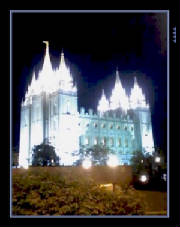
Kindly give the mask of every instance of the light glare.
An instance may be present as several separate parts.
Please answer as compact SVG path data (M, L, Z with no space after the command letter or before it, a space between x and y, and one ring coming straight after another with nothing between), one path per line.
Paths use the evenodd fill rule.
M140 181L144 183L147 182L147 176L145 175L141 175L140 177Z
M108 160L107 163L107 165L111 167L115 167L118 166L119 162L116 156L115 155L111 155Z
M88 159L87 159L83 161L82 166L83 168L88 169L92 166L92 164L90 160Z
M160 161L160 157L156 157L155 160L156 163L159 163Z

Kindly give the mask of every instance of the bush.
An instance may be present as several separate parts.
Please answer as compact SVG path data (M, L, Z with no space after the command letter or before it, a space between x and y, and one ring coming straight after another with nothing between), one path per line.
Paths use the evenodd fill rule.
M141 200L137 195L135 190L126 190L127 193L106 191L105 189L101 188L91 180L82 179L78 179L75 181L70 180L62 176L59 172L51 171L52 168L32 168L23 171L19 170L13 175L13 215L137 215L144 214L144 205Z

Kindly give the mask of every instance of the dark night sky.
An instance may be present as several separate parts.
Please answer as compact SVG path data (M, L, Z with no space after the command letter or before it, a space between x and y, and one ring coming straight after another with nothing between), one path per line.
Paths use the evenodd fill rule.
M155 145L166 151L166 147L167 95L167 52L166 43L167 39L166 20L166 14L155 13L105 13L91 14L83 13L79 14L75 13L58 13L54 14L46 13L37 14L27 13L14 13L12 18L13 22L13 35L12 39L13 45L13 54L12 58L13 68L13 146L18 145L19 139L19 131L20 103L25 91L26 85L30 79L33 68L37 71L41 67L44 54L45 46L41 41L48 40L50 45L50 53L53 66L57 67L61 50L64 49L65 61L69 64L78 87L79 107L83 105L86 109L91 108L95 110L103 88L105 89L105 93L109 98L113 85L114 87L115 72L117 65L120 72L120 78L127 91L132 87L134 82L133 77L136 74L138 82L143 89L150 104L152 111L152 123Z

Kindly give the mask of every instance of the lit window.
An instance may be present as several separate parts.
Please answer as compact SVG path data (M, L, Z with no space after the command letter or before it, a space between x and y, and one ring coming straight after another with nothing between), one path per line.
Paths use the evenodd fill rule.
M88 145L89 143L89 138L87 136L85 139L85 145Z
M106 145L106 138L104 136L101 141L103 145Z
M98 143L98 141L96 137L94 140L94 145L97 145Z

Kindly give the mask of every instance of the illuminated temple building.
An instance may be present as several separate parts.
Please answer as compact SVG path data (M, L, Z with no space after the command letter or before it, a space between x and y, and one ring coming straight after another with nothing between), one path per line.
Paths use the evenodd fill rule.
M133 78L135 86L131 89L130 96L127 96L126 92L121 83L118 70L116 70L114 78L114 86L112 90L111 98L107 99L103 89L102 95L98 103L96 114L90 109L86 113L85 108L81 107L78 113L78 107L77 86L73 83L73 79L69 67L66 65L63 52L61 53L59 69L54 70L50 61L49 48L49 43L45 41L46 49L42 70L38 73L38 79L33 72L31 83L26 92L25 97L22 102L21 107L20 138L19 165L25 167L31 165L32 159L32 149L34 145L40 145L46 138L54 146L57 154L60 158L60 164L65 165L72 165L78 159L72 153L79 150L81 146L89 148L97 144L102 144L115 151L119 164L129 164L134 151L140 150L144 152L152 153L154 146L151 121L151 115L149 106L146 102L145 97L141 89L138 85L136 78Z

